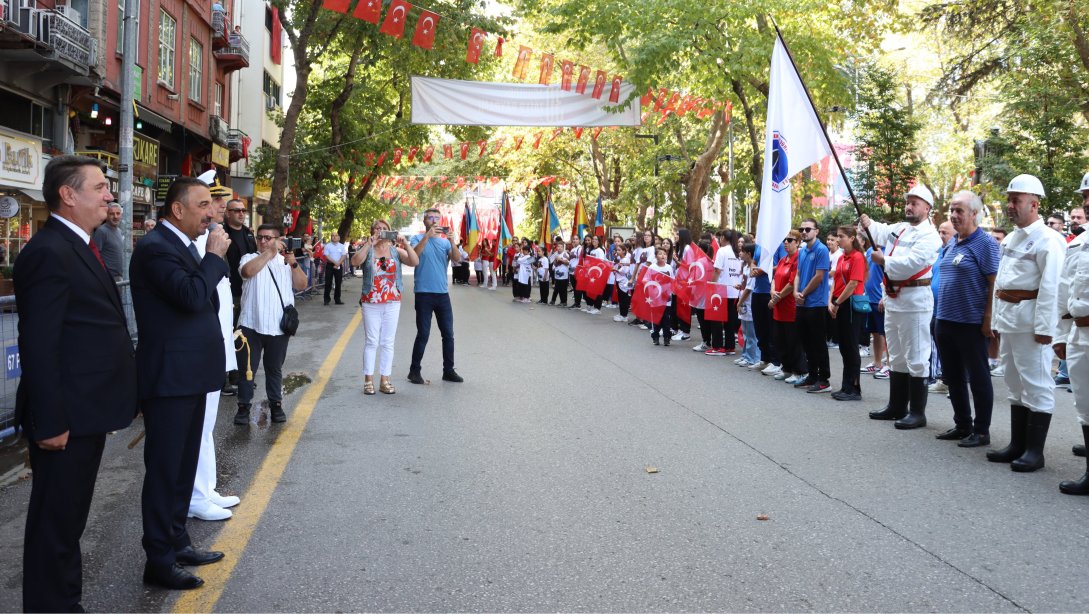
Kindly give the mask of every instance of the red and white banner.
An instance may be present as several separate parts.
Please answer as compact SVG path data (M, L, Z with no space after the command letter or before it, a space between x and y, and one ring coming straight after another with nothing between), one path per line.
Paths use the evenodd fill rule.
M640 106L634 103L624 110L616 113L606 112L603 101L563 90L561 85L543 85L479 82L422 77L411 77L412 101L411 123L418 124L504 126L640 126ZM635 87L626 81L620 85L620 99L626 99ZM604 89L605 79L602 73L600 90Z

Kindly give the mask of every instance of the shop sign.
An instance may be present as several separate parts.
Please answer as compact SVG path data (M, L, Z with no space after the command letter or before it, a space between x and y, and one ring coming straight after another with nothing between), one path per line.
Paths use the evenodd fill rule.
M10 185L40 189L42 178L42 157L41 140L16 136L0 131L0 180Z
M20 206L17 200L10 196L0 197L0 218L9 219L19 214Z
M157 169L158 165L159 145L158 141L146 137L138 133L133 133L133 162L144 165Z
M167 194L172 183L177 176L175 175L161 175L157 177L155 189L155 202L165 202Z
M145 185L134 183L133 186L133 201L147 204L151 204L152 202L153 193L151 188Z
M230 160L229 151L225 148L214 143L212 145L212 153L211 158L213 163L219 166L226 167L230 165Z

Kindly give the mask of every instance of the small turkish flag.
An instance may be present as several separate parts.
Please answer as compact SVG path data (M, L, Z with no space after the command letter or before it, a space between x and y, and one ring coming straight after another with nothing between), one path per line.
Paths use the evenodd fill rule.
M482 50L483 41L486 36L485 32L479 28L472 28L467 50L466 59L467 63L477 64Z
M452 159L453 157L452 148L452 144L443 144L444 159Z
M605 71L599 69L596 74L594 87L591 96L595 99L600 99L604 91L605 85L607 78Z
M554 58L553 54L547 53L541 54L541 59L539 81L539 85L549 85L554 65Z
M677 105L681 98L680 92L673 92L668 102L665 106L664 110L677 111Z
M576 93L580 94L584 94L588 83L591 71L589 67L580 65L580 71L576 87Z
M672 278L648 267L642 267L633 294L631 308L632 313L639 319L656 323L660 321L672 293Z
M423 154L423 162L427 163L431 162L434 151L434 146L429 145L425 147Z
M414 146L410 146L408 153L408 163L413 163L416 155L420 149Z
M659 94L654 105L654 111L660 111L665 103L669 94L669 90L663 87L659 92Z
M573 130L576 140L581 139L581 136L585 128L581 127L574 127Z
M533 148L536 149L539 147L543 134L542 132L537 132L539 133L536 133L533 145Z
M488 140L479 140L476 144L478 145L479 149L478 153L478 157L482 157L486 154L486 150L488 145Z
M387 152L381 152L377 160L376 165L377 166L381 166L385 161L387 156Z
M392 0L386 15L385 19L379 31L400 39L403 35L406 19L409 11L412 5L404 0Z
M597 140L598 136L599 136L603 129L603 127L596 127L593 132L591 137L595 140Z
M350 6L352 0L324 0L322 4L323 8L341 13L346 14Z
M375 156L376 155L372 152L365 154L366 164L368 166L374 166Z
M394 149L393 165L396 165L400 163L402 156L403 152L403 148L398 147Z
M641 106L645 106L649 104L653 100L654 96L654 91L652 87L648 87L647 91L640 99Z
M382 5L381 0L359 0L359 4L356 7L353 13L353 17L376 25L380 23Z
M515 78L524 79L526 72L529 59L532 53L531 49L523 45L520 45L518 55L512 73Z
M619 74L613 77L611 87L609 99L610 102L616 104L619 102L620 92L622 82L622 78Z
M421 10L412 42L417 46L428 50L432 49L440 16L437 14L427 10Z
M515 139L515 146L513 150L518 151L522 145L524 138L524 136L516 136Z
M460 154L461 160L465 160L467 156L470 143L466 142L462 142L460 145Z
M566 60L561 61L561 89L565 91L571 91L572 87L572 81L574 65L572 61Z
M494 148L491 154L495 154L499 152L505 140L504 138L499 138L494 143Z
M685 247L681 263L677 271L677 281L675 293L693 305L700 307L704 304L705 296L705 282L713 278L713 264L709 257L698 247L694 243Z
M728 286L724 284L720 284L709 282L705 284L706 300L704 315L705 319L709 321L720 322L725 322L729 321L728 296Z
M580 277L578 281L579 290L583 292L592 299L601 296L605 289L609 275L612 270L613 266L610 262L590 256L586 256L583 260L579 273Z
M552 135L549 142L553 141L563 132L564 128L560 127L553 129Z
M501 36L497 37L497 41L494 53L495 57L501 57L503 54L503 46L505 39Z

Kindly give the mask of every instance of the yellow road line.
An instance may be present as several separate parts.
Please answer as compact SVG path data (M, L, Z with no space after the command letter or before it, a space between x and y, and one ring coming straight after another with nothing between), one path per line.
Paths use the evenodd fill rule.
M357 311L319 369L314 381L303 396L262 463L249 488L241 498L243 503L225 525L211 549L222 551L227 555L222 562L200 569L198 573L206 582L202 588L183 593L173 605L173 612L212 612L252 536L281 478L313 411L348 343L361 322L361 311Z

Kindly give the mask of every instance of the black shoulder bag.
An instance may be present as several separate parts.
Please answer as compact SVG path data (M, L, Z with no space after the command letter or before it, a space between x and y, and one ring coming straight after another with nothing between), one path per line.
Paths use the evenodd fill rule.
M285 305L282 298L282 293L279 288L273 272L269 269L270 275L277 290L277 295L281 303L283 313L279 325L281 330L288 336L295 336L299 325L299 314L294 305Z

